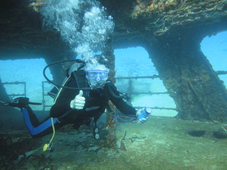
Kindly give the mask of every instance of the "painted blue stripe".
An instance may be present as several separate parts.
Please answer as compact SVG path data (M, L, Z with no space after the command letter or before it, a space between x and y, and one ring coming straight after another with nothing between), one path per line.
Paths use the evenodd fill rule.
M51 118L48 119L37 127L34 127L31 122L30 119L28 112L29 111L25 108L22 109L22 110L24 121L27 127L30 132L31 135L36 135L42 132L52 126L51 123ZM54 124L58 122L58 121L55 117L54 120Z

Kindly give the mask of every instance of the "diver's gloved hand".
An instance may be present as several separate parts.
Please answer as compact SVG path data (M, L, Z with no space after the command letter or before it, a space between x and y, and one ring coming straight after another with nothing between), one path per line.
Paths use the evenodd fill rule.
M137 118L138 118L138 122L140 123L144 123L148 118L151 113L151 109L149 108L145 108L143 109L139 109L136 114Z
M85 98L83 96L83 91L81 90L80 89L79 93L75 98L75 99L70 102L70 106L72 109L76 109L80 110L83 109L83 108L85 104Z

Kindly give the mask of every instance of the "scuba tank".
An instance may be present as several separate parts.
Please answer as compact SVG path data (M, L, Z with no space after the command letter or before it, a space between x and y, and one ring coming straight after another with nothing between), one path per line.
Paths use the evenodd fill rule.
M63 88L73 89L84 90L90 90L90 88L82 88L87 86L86 75L86 74L83 68L84 68L85 64L86 65L84 61L79 59L75 59L77 60L72 60L58 61L50 64L46 66L43 70L43 74L46 80L50 83L54 85L54 86L47 94L51 97L56 100L57 97ZM63 81L61 85L55 83L48 78L47 79L46 73L46 69L53 65L59 64L65 62L75 62L70 68L66 70L66 76ZM70 80L72 75L75 77L78 87L79 88L69 87L65 86L66 83Z

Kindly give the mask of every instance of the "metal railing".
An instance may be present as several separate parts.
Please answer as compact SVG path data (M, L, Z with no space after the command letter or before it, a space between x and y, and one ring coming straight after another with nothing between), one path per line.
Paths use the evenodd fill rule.
M21 82L15 81L17 82L6 82L2 83L3 86L12 85L22 85L23 86L22 90L23 88L23 92L21 93L14 93L6 94L11 98L13 98L19 96L26 97L26 90L27 92L26 86L26 82Z
M22 85L22 93L16 93L14 90L14 93L8 93L6 94L10 97L8 98L21 97L26 97L27 95L26 90L27 92L27 89L26 82L20 82L16 81L18 82L3 82L2 85L6 88L4 89L11 88L7 86ZM51 107L53 105L46 105L45 95L46 96L47 96L49 95L45 93L45 83L49 83L46 81L42 81L42 103L43 109L41 110L45 111L47 107ZM19 90L21 91L21 87Z
M129 80L128 85L128 89L133 89L133 84L132 79L155 79L160 77L158 75L154 75L152 76L141 76L125 77L116 77L116 80ZM157 95L170 94L166 91L167 92L153 92L149 91L145 92L134 92L130 90L131 91L126 92L131 95L128 96L130 97L132 95L137 95L146 94L153 95ZM175 108L159 107L149 107L152 109L167 110L176 110L174 111L178 110ZM144 108L145 106L143 107L135 107L139 109L141 108Z
M14 82L5 82L1 83L5 86L10 85L20 85L24 86L21 88L23 89L22 93L14 93L6 94L11 98L13 98L18 96L22 97L26 97L27 93L25 92L27 91L26 82L21 82L18 81ZM152 76L143 76L125 77L116 77L117 80L129 80L129 88L127 89L133 89L132 86L133 86L132 81L132 79L155 79L160 77L158 75L154 75ZM43 111L47 110L45 109L50 107L53 105L50 105L46 104L45 96L50 96L46 93L45 92L45 84L50 84L46 81L42 81L42 97ZM149 92L151 91L145 92L137 92L130 91L126 92L129 93L131 95L139 95L144 94L155 95L170 94L167 92ZM176 108L157 107L151 107L151 109L169 110L176 110ZM216 71L217 75L223 75L227 74L227 71ZM136 107L139 108L144 108L142 107Z
M5 85L3 86L12 85L18 85L22 84L23 86L23 92L21 93L12 93L7 95L12 98L19 96L17 97L24 97L22 96L26 97L26 82L6 82L1 84ZM127 89L132 89L133 83L132 84L132 79L152 79L159 78L159 76L155 75L151 76L146 76L128 77L116 77L117 80L129 80L129 88ZM46 90L46 84L50 84L46 81L42 81L42 104L43 108L42 110L44 113L47 109L48 108L49 108L53 105L50 105L46 104L46 100L45 98L49 96L47 92L45 92ZM168 94L168 92L149 92L151 91L145 92L137 92L130 91L126 92L131 96L132 95L139 95L143 94L156 95ZM157 107L151 107L151 109L169 110L176 110L176 108ZM135 107L138 108L144 108L142 107Z
M50 95L49 94L45 92L45 84L51 84L47 81L42 81L42 100L43 108L43 112L46 111L46 108L49 108L53 106L51 105L46 104L45 96L46 98L47 96L50 97Z

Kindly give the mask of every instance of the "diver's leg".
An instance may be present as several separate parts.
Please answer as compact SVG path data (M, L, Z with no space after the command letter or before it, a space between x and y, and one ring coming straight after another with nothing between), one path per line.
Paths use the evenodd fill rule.
M36 127L40 125L38 124L40 124L38 119L32 110L28 105L27 107L23 107L26 108L28 114L27 117L29 117L30 121L32 125L32 126ZM21 110L23 114L24 118L25 116L22 110L24 109L22 108Z
M64 124L57 122L59 121L55 118L50 118L50 117L46 119L46 120L41 123L40 124L37 118L33 112L29 107L25 107L27 108L22 108L22 110L21 110L23 114L24 121L30 133L33 137L40 137L44 136L53 132L52 124L54 125L55 129L57 129L63 126L64 126Z

